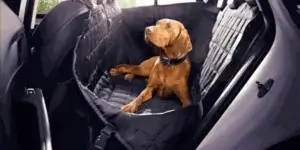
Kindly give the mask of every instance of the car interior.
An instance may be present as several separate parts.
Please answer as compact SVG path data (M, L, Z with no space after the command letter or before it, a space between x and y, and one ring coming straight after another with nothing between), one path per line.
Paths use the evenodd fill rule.
M0 78L0 149L38 150L42 148L46 150L55 149L59 150L68 149L88 149L103 126L94 112L81 96L73 82L72 63L74 52L78 38L82 33L85 21L89 16L89 8L94 6L83 0L69 0L61 2L45 15L35 14L34 9L37 4L37 0L0 0L1 14L1 25ZM95 94L99 94L95 89L100 79L105 80L105 70L119 62L128 62L132 64L136 64L156 54L144 41L143 36L145 27L153 24L158 20L164 18L171 18L181 21L190 33L193 49L188 55L192 63L192 71L189 81L190 93L194 103L198 103L202 105L201 115L202 119L200 123L193 126L193 135L182 135L191 137L175 146L179 149L195 149L229 105L260 61L267 52L272 42L274 34L270 25L272 20L266 10L261 10L257 0L210 0L188 3L135 7L121 9L121 22L111 34L96 52L87 48L93 63L82 65L79 75L83 84ZM104 91L112 95L106 102L117 107L136 94L145 85L141 82L133 83L122 82L112 90ZM145 105L144 109L152 108L159 112L167 111L178 107L178 104L171 101L160 104L159 98L154 98L154 100ZM100 68L97 60L105 53ZM62 88L74 87L71 93ZM113 4L114 0L108 0L105 5ZM103 31L94 31L104 38L100 33L106 32L104 28ZM299 8L292 5L295 11L299 13ZM38 24L32 25L33 20L39 20ZM294 18L299 22L299 14ZM107 22L114 23L115 19ZM144 112L143 108L138 113ZM104 52L109 49L109 53ZM105 89L103 84L101 89ZM158 104L162 108L157 108Z

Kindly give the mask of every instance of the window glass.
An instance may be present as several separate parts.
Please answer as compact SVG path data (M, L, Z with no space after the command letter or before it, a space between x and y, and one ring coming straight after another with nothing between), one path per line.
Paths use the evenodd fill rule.
M134 7L145 6L149 6L154 5L154 0L117 0L117 2L120 8L127 8Z
M158 0L158 5L165 5L179 3L185 3L192 2L196 2L196 0Z
M139 6L149 6L154 5L154 0L116 0L120 8L141 7ZM47 13L54 7L59 3L66 0L39 0L37 9L37 13L40 14L45 14ZM178 3L195 2L197 1L195 0L157 0L159 6L160 5L164 5Z
M117 2L119 6L119 7L124 8L136 7L143 6L149 6L154 5L154 0L117 0ZM158 5L165 5L179 3L196 2L196 0L157 0Z
M46 14L54 7L59 3L65 0L38 0L37 14Z

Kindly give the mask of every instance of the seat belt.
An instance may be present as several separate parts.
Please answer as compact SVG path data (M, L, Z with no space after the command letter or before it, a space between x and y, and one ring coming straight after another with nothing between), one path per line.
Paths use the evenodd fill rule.
M69 89L70 84L74 81L75 83L74 78L72 78L64 82L59 84L55 89L51 98L49 102L49 104L48 111L50 117L59 105L60 107L60 105L63 101Z
M99 134L97 138L95 141L94 145L91 150L104 150L105 147L108 140L111 136L116 130L114 129L116 129L112 124L108 123L100 132L100 136Z
M53 115L52 114L56 109L63 101L66 94L68 90L68 88L67 84L62 84L58 86L55 90L49 102L49 106L48 113L49 111L49 116Z

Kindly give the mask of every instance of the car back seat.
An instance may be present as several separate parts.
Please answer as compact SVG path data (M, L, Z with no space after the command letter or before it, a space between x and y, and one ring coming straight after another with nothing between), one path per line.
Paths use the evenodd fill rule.
M32 73L28 80L31 87L37 87L42 88L47 102L58 82L62 82L69 79L72 75L71 66L72 53L72 49L75 47L78 36L81 34L83 25L85 20L88 16L88 7L92 7L89 5L84 3L79 0L74 1L65 1L61 2L56 6L45 16L41 22L37 27L34 32L30 41L32 41L31 48L35 53L32 58L29 65L30 66L28 72ZM58 66L63 66L63 68L59 68Z
M204 114L210 109L226 85L229 80L231 76L235 74L234 72L238 67L238 66L246 55L250 45L254 41L255 37L262 27L262 18L260 14L257 6L253 5L254 3L251 1L244 2L239 1L236 4L225 7L223 11L221 11L217 17L216 23L213 29L213 35L209 45L209 51L205 61L201 72L200 85L200 89L204 110ZM234 6L237 8L230 8L230 6Z
M195 124L188 133L195 133L192 138L185 142L179 149L195 149L199 143L201 139L205 137L202 127L207 125L207 120L212 118L207 118L206 114L210 111L212 107L229 82L231 78L235 76L240 67L247 58L251 52L251 47L263 29L263 19L257 7L253 1L244 2L238 4L240 5L235 4L235 7L228 5L218 14L216 22L213 29L213 35L210 42L208 55L202 67L200 82L200 90L202 98L201 101L203 105L204 113L204 118L200 125L199 124ZM213 109L219 109L218 107Z
M68 105L68 106L61 114L59 110L57 115L52 113L56 106L60 104L59 100L65 98L66 94L67 93L57 92L64 88L64 85L69 83L70 79L72 79L72 69L73 49L76 44L78 36L81 35L85 21L89 17L88 8L93 6L92 5L89 0L74 0L70 1L62 1L57 5L47 14L36 28L32 36L30 46L34 53L27 67L27 72L31 73L27 80L29 87L37 87L42 89L47 107L47 111L49 115L49 122L51 125L51 141L54 149L60 149L58 148L67 149L85 149L86 140L88 140L84 134L86 129L78 128L83 126L86 127L85 121L77 121L83 118L77 114L77 110L72 112L73 106ZM78 95L73 93L71 96L67 95L72 101L76 105L77 102L74 101L74 97ZM64 146L70 143L76 143L77 144ZM76 87L75 85L71 85L71 87ZM79 136L83 137L77 140ZM69 132L71 131L79 131L77 132Z

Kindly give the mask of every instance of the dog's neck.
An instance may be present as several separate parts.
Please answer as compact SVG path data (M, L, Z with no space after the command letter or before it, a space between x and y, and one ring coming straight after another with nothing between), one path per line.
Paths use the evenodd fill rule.
M167 66L180 64L181 63L185 60L187 59L187 54L184 54L180 53L179 47L175 45L167 45L165 48L169 49L167 50L160 51L160 53L159 58L162 63ZM173 43L179 40L180 35L181 33L181 29L179 33L175 38L172 43Z
M180 53L182 52L180 51L178 46L174 45L175 46L171 45L173 46L168 46L164 48L162 49L164 50L160 50L160 54L159 55L166 57L170 59L176 59L182 56L182 55L186 55L184 53ZM166 50L167 49L169 50Z
M167 66L180 64L181 63L185 60L187 59L187 55L185 54L183 54L183 55L177 58L173 58L173 59L166 57L162 55L159 56L159 59L161 63Z
M167 66L180 64L181 63L187 59L187 54L185 53L180 53L182 52L178 49L181 48L173 44L169 44L163 48L160 48L163 50L159 50L159 58L160 62ZM180 38L182 31L180 30L177 36L173 39L171 43L177 42L181 39ZM167 49L169 50L166 50Z

